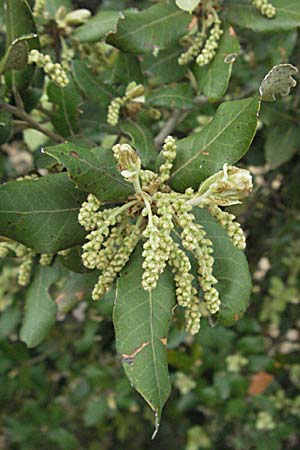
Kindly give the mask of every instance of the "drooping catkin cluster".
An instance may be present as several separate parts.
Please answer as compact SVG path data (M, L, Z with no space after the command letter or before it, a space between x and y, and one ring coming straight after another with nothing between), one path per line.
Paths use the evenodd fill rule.
M213 59L216 54L216 51L219 45L219 41L224 31L221 28L221 22L217 15L216 15L214 23L210 31L209 37L206 41L204 46L200 53L196 58L196 62L199 66L203 66L210 63Z
M35 254L33 250L28 248L21 244L13 241L6 241L0 243L0 257L3 258L9 255L10 250L20 259L21 263L18 268L17 275L17 280L19 285L23 286L27 286L30 282L31 274L32 267Z
M212 61L216 54L219 44L220 39L223 33L221 26L221 21L218 16L215 10L212 8L210 12L208 22L211 22L208 38L206 34L205 27L204 25L201 32L197 32L194 36L191 36L192 43L188 50L181 54L178 59L178 64L181 65L187 64L195 60L199 66L203 66L208 64ZM205 24L205 20L203 18L203 24Z
M276 14L276 8L267 0L252 0L252 3L253 5L261 14L270 19L274 18Z
M122 206L106 209L95 196L90 194L81 207L78 219L87 232L87 242L83 245L82 263L88 268L101 270L101 273L92 293L92 298L96 300L102 298L109 289L117 275L126 264L139 240L143 240L143 262L142 287L148 292L156 288L160 277L167 265L171 267L174 277L176 295L178 304L185 309L186 330L192 334L199 332L201 314L200 310L201 300L198 290L200 286L206 308L210 314L215 314L220 310L221 302L216 286L218 281L213 273L214 261L214 254L213 242L209 239L203 226L197 222L192 211L193 207L208 208L224 228L234 244L239 248L244 248L245 240L239 225L232 214L223 211L218 207L239 203L252 189L251 177L248 171L225 165L223 169L203 182L196 193L191 187L183 193L174 192L167 184L176 154L176 140L169 135L165 140L162 150L163 161L157 173L141 169L141 161L138 155L129 144L117 144L112 149L119 171L124 178L133 185L135 192ZM197 277L191 273L190 252L197 264ZM181 241L174 241L178 235Z
M144 101L144 87L140 84L135 83L137 82L131 82L126 89L125 95L122 97L117 97L113 99L108 108L107 121L109 125L114 126L118 124L120 113L121 108L125 105L130 102L134 102L143 103Z
M27 286L30 282L32 274L32 270L34 262L36 258L37 254L33 249L29 248L22 244L15 241L9 241L0 242L0 258L4 258L9 256L10 252L15 254L18 259L20 263L17 270L17 281L20 286ZM52 264L55 254L40 254L38 259L38 263L42 266L47 266Z
M28 64L35 64L39 67L43 69L44 71L49 77L57 86L62 88L66 87L69 83L68 77L65 71L62 67L60 63L54 63L50 55L40 53L38 50L34 49L29 52L28 59Z

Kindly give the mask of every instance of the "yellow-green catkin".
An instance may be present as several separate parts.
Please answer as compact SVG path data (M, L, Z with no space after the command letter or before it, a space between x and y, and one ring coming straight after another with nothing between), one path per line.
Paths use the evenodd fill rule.
M166 266L170 253L172 242L171 233L174 227L173 220L173 209L167 194L164 194L157 192L154 197L157 207L157 215L154 215L143 233L144 238L146 238L143 248L143 255L144 259L143 266L144 271L142 278L142 285L145 290L150 291L156 287L159 278Z
M4 258L8 255L9 251L9 248L7 244L8 243L2 242L0 244L0 258Z
M90 231L95 229L97 226L97 217L95 214L99 209L101 205L101 203L93 194L89 194L87 198L87 201L83 203L81 207L79 212L78 219L79 223L84 227L86 231Z
M210 31L209 37L208 37L202 50L196 59L196 63L200 66L208 65L213 59L216 53L216 51L219 45L219 41L224 31L221 28L221 21L215 13L214 23Z
M274 18L276 14L276 8L267 0L252 0L252 3L253 5L261 14L270 19Z
M43 266L48 266L52 264L54 258L54 254L41 254L39 260L39 264Z
M124 96L113 99L108 108L107 121L109 125L114 126L118 124L120 113L121 107L127 103L132 101L137 102L144 102L144 86L135 82L131 82L127 87Z
M108 124L112 126L116 126L118 123L120 114L120 110L122 106L123 106L125 102L124 98L118 97L114 99L113 99L108 108L108 112L107 119Z
M205 38L205 34L200 32L199 32L194 36L192 37L193 41L192 40L192 44L188 49L188 50L181 54L178 59L178 63L179 65L183 65L187 64L195 59L199 54L204 42Z
M68 77L65 71L62 67L60 63L54 63L50 55L40 53L38 50L34 49L29 52L28 58L28 64L36 64L38 67L43 68L44 71L49 77L57 86L62 88L66 87L69 83Z
M193 286L194 276L190 273L191 265L188 257L176 242L172 242L169 260L169 263L172 269L174 276L176 298L179 305L185 308L186 331L192 334L197 334L200 328L200 323L201 315L199 307L199 298L197 295L197 291Z
M33 16L36 17L43 17L44 12L45 10L46 4L46 0L36 0L33 9Z
M186 203L179 206L176 211L179 224L182 229L181 235L182 243L185 248L193 253L197 260L198 266L198 277L199 283L204 293L204 298L208 311L212 314L219 312L220 304L219 293L213 285L217 283L217 279L213 275L213 267L214 263L213 252L213 244L207 237L204 228L199 224L195 223L195 218L191 212L192 207Z
M210 213L218 220L221 225L226 231L228 235L233 242L234 246L242 250L246 249L246 239L243 231L240 224L234 220L237 218L232 214L229 213L222 210L216 205L211 205L209 208Z
M117 275L124 267L129 260L130 256L137 244L140 238L140 227L139 223L135 223L137 224L131 226L130 230L124 240L122 244L110 262L108 266L104 269L97 282L93 290L92 295L92 300L99 300L107 293L115 279Z
M171 136L167 136L167 138L165 139L161 154L163 155L164 161L159 170L160 174L160 180L164 183L170 178L170 174L173 164L173 162L176 157L176 143L175 139Z

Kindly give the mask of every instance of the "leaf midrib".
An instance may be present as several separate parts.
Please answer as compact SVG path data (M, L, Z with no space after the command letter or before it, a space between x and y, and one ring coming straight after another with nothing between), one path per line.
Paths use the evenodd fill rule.
M228 127L230 127L235 120L243 113L245 109L249 107L249 102L229 121L228 121L227 125L215 135L213 139L212 139L207 143L194 155L192 157L176 170L174 171L170 177L170 179L174 178L175 175L182 170L193 161L204 151L210 146L226 131ZM209 124L210 125L213 123Z

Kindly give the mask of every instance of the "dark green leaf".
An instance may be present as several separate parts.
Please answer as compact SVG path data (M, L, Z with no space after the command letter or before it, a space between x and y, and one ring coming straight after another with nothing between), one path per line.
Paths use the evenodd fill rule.
M78 273L84 273L89 272L89 269L88 269L83 265L81 257L82 250L81 246L77 246L72 248L71 248L65 256L60 255L59 254L58 259L64 267L65 267L69 270Z
M0 145L8 141L10 137L11 133L12 123L12 115L4 111L0 111Z
M171 184L174 189L181 191L190 186L196 188L198 187L199 183L222 168L225 163L233 164L239 160L247 151L256 131L257 119L257 114L259 106L258 95L247 99L228 102L223 103L218 109L212 122L210 123L201 131L177 142L177 155L171 177Z
M146 101L148 105L159 107L176 108L190 108L193 106L194 92L192 88L189 83L180 83L175 86L165 87L157 89L153 91L147 96Z
M299 128L292 123L286 123L284 124L278 125L267 130L267 138L265 144L265 155L266 161L273 167L271 168L276 168L290 159L300 147L300 132Z
M145 55L142 64L143 70L153 76L153 80L150 80L155 84L166 84L181 79L184 75L186 71L186 67L178 65L178 57L183 51L182 47L174 47L169 49L161 51L156 57L154 55L150 54Z
M47 335L51 327L54 325L56 316L56 306L49 294L49 288L59 278L59 270L55 267L45 267L39 266L35 271L34 279L27 291L26 297L25 314L20 334L20 338L30 348L37 346Z
M8 308L1 312L0 321L0 340L4 339L9 337L10 334L14 332L20 319L20 310L18 306L11 306L13 307L8 307Z
M227 26L220 41L220 44L216 55L212 62L208 66L202 67L195 65L195 72L199 87L202 90L203 94L211 100L217 100L223 96L227 89L231 75L232 67L234 62L238 55L240 48L238 39L233 28Z
M224 325L229 326L233 324L242 317L248 306L252 285L247 260L243 252L235 247L225 231L215 218L212 217L208 211L204 209L194 208L193 213L198 223L202 224L209 238L213 241L215 262L214 267L214 274L218 281L216 287L220 293L221 305L219 316L219 322Z
M52 82L50 82L47 89L47 93L50 101L56 104L58 108L52 116L51 121L55 128L62 136L66 137L73 136L78 133L79 129L78 119L79 113L79 105L81 101L81 97L73 80L69 77L69 84L63 88L57 86Z
M167 269L160 278L157 288L150 293L144 290L141 285L141 279L143 271L142 264L142 251L139 247L134 253L130 261L123 270L118 281L113 318L116 336L116 344L117 352L121 355L123 366L128 377L133 386L142 396L156 414L159 422L162 409L170 393L170 385L167 362L166 340L168 336L169 326L175 301L173 282L171 272Z
M102 39L105 38L108 33L116 31L116 26L118 21L122 16L119 12L115 11L100 11L85 24L80 27L74 32L73 36L81 42L97 42Z
M83 61L75 60L72 64L72 73L75 81L79 88L92 103L97 103L106 108L111 101L116 95L115 91L110 87L111 86L106 85L95 76Z
M27 35L36 34L36 28L30 7L26 0L5 0L5 21L7 33L7 40L6 45L7 50L15 40ZM23 89L28 86L34 73L34 66L28 66L23 69L17 71L13 70L6 74L7 81L19 89ZM37 48L39 44L37 38L28 40L28 49Z
M159 4L151 7L141 12L130 11L124 14L125 18L118 21L116 33L109 34L107 41L121 50L128 53L133 53L140 54L152 52L156 49L164 49L172 46L188 31L188 27L191 17L186 13L180 10L173 5L163 4Z
M104 202L124 200L134 192L131 184L125 181L118 171L115 159L111 150L98 147L90 149L73 144L67 143L47 148L46 153L54 158L58 161L66 166L72 179L78 188L93 194L97 196L100 200Z
M139 84L143 84L143 75L141 70L141 66L138 58L134 55L124 53L120 52L118 55L117 60L115 65L114 76L114 81L128 85L130 82L134 81Z
M91 301L91 297L93 288L97 281L99 274L97 271L91 271L88 273L83 273L81 274L72 272L68 272L65 283L58 288L57 294L55 298L55 302L57 306L58 312L58 317L62 318L80 302L85 301ZM105 301L106 295L100 302Z
M20 70L24 68L27 64L28 56L28 49L29 51L28 40L35 39L36 35L32 34L15 39L12 43L8 48L5 54L0 63L0 74L12 70Z
M68 178L67 174L62 173L43 177L37 180L25 180L10 182L0 186L0 235L13 239L41 253L51 253L80 244L84 238L84 231L78 222L77 217L80 206L87 195L77 190Z
M123 132L131 137L133 147L138 153L141 159L144 168L153 169L157 158L157 152L154 146L153 141L153 137L150 130L145 126L141 124L136 121L126 120L121 123L121 128Z
M276 16L271 19L267 18L258 12L258 11L249 0L225 0L224 4L225 16L228 22L243 28L248 28L258 32L274 32L294 30L298 26L300 25L300 2L297 0L272 0L272 4L276 9Z

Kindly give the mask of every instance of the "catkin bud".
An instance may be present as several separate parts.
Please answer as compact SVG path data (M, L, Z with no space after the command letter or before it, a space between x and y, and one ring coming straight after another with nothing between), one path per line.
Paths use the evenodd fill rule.
M112 150L115 157L118 162L118 168L122 176L130 180L134 175L138 174L141 168L141 161L138 155L132 147L128 144L117 144L113 146Z
M165 140L163 148L161 153L164 159L164 163L161 165L159 170L160 172L160 178L163 183L164 183L169 179L171 170L173 165L173 162L176 157L176 143L175 139L171 136L168 136Z
M204 205L215 204L221 206L228 206L241 203L242 200L249 195L253 188L252 181L252 176L248 170L239 168L234 166L227 166L225 163L223 170L218 172L210 177L202 183L195 197L190 202L190 204L202 206Z
M216 17L213 27L211 29L210 34L208 38L205 43L204 47L201 52L198 56L196 60L196 62L199 66L203 66L209 64L213 59L216 53L216 51L219 45L219 40L223 33L223 31L221 28L221 21Z
M60 63L53 63L52 59L51 59L50 55L45 55L41 53L38 50L34 49L29 52L28 59L28 64L36 64L38 67L43 68L44 71L55 84L59 87L65 87L69 84L69 80L67 75Z
M276 8L267 0L252 0L252 3L259 12L266 17L270 19L274 18L276 14Z

